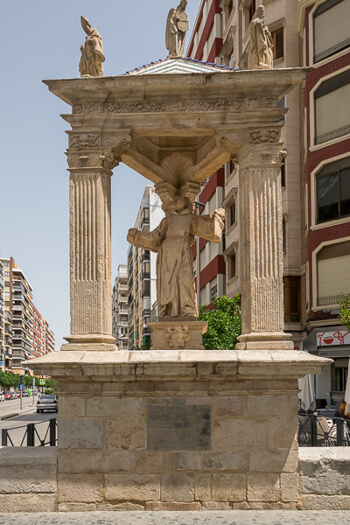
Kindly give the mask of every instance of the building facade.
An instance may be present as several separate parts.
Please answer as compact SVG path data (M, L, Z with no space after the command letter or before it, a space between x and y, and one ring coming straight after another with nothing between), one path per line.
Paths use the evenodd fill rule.
M300 65L298 35L295 28L297 6L294 0L208 0L202 0L188 49L188 57L240 69L247 69L247 51L249 47L249 25L258 6L264 4L266 12L266 22L271 32L274 43L274 67L295 67ZM296 89L278 104L290 108L283 121L282 140L286 146L288 154L284 161L281 179L283 202L283 236L285 299L285 329L292 334L296 346L301 347L305 332L305 317L301 308L302 298L305 294L305 256L301 239L304 224L303 211L303 195L300 172L300 92ZM240 235L239 212L239 168L236 159L232 159L228 164L208 181L209 186L216 184L214 199L217 207L224 207L227 215L225 237L217 253L215 249L213 254L208 253L211 248L206 247L204 242L200 243L200 262L196 261L195 266L201 275L201 288L205 282L206 290L199 293L199 303L209 305L215 296L226 293L230 298L240 292ZM220 253L220 249L225 257L225 263L217 258L218 283L208 270ZM199 200L205 199L206 192L213 195L213 188L204 188ZM211 278L210 285L206 283L208 277L202 276L203 272ZM202 213L206 213L211 206L202 209ZM254 99L247 102L254 106Z
M157 300L156 283L156 253L129 245L128 254L128 293L129 337L129 348L134 349L149 348L151 341L151 334L147 324L150 320L152 307ZM154 187L149 185L145 189L135 224L135 228L143 232L149 232L155 229L164 217L161 200L156 193Z
M0 261L0 370L4 371L5 367L5 320L4 299L4 292L5 288L4 281L4 272L3 265Z
M3 321L4 363L3 370L10 371L23 374L30 373L30 368L22 362L35 357L39 357L49 352L54 351L55 344L54 335L47 322L38 311L33 302L32 288L23 271L17 267L13 258L1 258L0 262L3 272L4 289L3 298L4 308Z
M116 278L113 289L112 306L113 310L112 315L112 334L116 339L116 344L120 350L128 350L128 273L126 264L119 264Z
M306 78L303 104L305 121L302 138L305 202L305 232L307 281L305 305L308 334L303 346L310 352L334 359L334 364L326 369L321 376L316 378L318 395L330 402L338 403L344 395L350 352L350 335L345 327L341 326L338 318L341 293L350 294L350 78L350 34L349 30L350 0L298 0L297 29L301 37L303 65L312 67Z

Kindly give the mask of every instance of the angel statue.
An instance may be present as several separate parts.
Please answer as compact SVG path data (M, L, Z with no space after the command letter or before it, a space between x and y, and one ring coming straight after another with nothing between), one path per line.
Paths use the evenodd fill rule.
M83 29L87 35L84 45L81 45L81 57L79 65L79 69L81 76L103 76L103 68L102 64L105 60L102 38L96 28L92 30L88 18L81 16L81 24Z
M268 28L265 24L265 8L261 4L257 9L255 18L251 21L249 30L250 36L250 47L248 55L248 67L251 69L271 69L273 66L273 48L274 46L271 34Z
M166 27L166 47L169 52L168 58L180 58L184 55L185 41L185 35L189 28L189 19L185 10L187 6L187 0L181 0L181 1L177 8L169 10Z
M198 317L196 295L194 280L192 251L191 246L194 242L195 235L216 243L220 241L222 231L224 227L225 210L219 209L208 215L195 215L192 211L193 205L188 197L176 196L165 210L166 215L157 228L147 234L134 228L130 229L128 235L128 242L137 247L157 252L157 288L158 316L160 320L171 317L194 319Z

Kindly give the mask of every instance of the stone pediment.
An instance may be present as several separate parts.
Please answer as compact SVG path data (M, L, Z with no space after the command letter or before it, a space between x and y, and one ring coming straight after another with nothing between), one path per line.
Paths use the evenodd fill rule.
M234 71L234 69L232 68L189 58L181 58L175 59L167 58L140 67L126 73L126 75L139 75L162 74L177 74L210 73L225 73Z

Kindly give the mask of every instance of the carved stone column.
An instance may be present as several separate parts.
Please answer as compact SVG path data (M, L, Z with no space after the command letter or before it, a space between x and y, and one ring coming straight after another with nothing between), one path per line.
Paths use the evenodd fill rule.
M282 233L282 199L280 175L281 162L284 154L281 143L277 142L279 135L278 130L263 130L249 133L249 143L241 148L238 155L240 167L239 189L240 193L241 257L242 333L236 346L239 350L248 349L257 350L292 349L291 335L284 333L283 260Z
M115 350L115 340L112 336L111 271L111 167L102 151L98 146L97 141L91 134L83 139L75 135L70 137L70 148L68 152L68 159L70 175L70 294L71 316L71 335L65 339L70 343L62 346L62 350L82 350L82 343L85 350Z

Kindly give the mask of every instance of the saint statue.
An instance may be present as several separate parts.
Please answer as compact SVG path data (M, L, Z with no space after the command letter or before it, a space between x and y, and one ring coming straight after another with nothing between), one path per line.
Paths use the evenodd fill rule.
M87 35L84 45L81 45L81 57L79 67L79 69L81 76L103 76L103 68L102 64L105 60L103 49L103 44L102 39L97 29L92 29L88 19L85 17L81 17L81 24L83 29Z
M249 30L250 34L250 47L248 55L248 65L249 69L269 69L273 68L273 42L271 34L268 28L265 24L265 8L261 4L257 9L255 18L251 21Z
M187 197L176 196L165 210L166 216L155 230L149 233L145 233L133 228L129 230L128 241L135 246L158 253L157 260L157 289L158 315L159 319L172 317L195 319L198 315L193 269L193 260L191 246L194 242L195 235L216 243L220 241L222 231L224 227L225 210L219 209L208 215L195 215L192 211L192 201Z
M181 1L177 8L169 11L166 27L166 47L169 51L168 58L179 58L183 57L185 45L185 35L189 28L189 20L186 12L185 11L187 4L187 0L181 0Z

